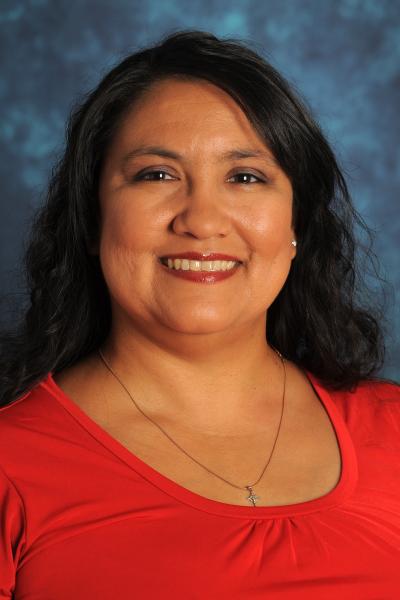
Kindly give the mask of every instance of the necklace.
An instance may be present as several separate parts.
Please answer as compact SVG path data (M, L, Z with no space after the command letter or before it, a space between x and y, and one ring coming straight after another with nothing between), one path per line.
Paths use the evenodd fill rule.
M285 360L279 351L274 348L273 349L279 357L281 361L284 373L282 401L282 406L279 424L275 439L269 458L260 476L255 483L244 486L239 486L230 482L224 478L209 469L194 458L178 445L161 426L143 412L141 408L137 404L122 381L112 369L104 357L100 349L98 349L99 356L107 368L118 381L125 390L132 401L141 414L159 428L164 435L179 449L192 460L207 471L233 487L243 490L244 489L250 492L246 499L254 506L256 506L256 500L261 499L254 492L254 486L258 484L271 460L279 434L281 426L284 409L286 382L286 373Z

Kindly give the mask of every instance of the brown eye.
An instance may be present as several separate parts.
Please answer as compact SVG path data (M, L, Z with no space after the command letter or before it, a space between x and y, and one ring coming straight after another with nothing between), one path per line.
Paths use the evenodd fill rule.
M166 180L161 176L163 175L167 175L171 177L166 171L161 170L157 170L147 171L138 173L134 178L134 180L138 181L142 180L147 181L162 181Z
M262 179L256 176L252 173L246 172L240 172L242 173L237 173L230 178L231 180L233 176L234 177L242 177L246 179L243 181L239 181L239 183L247 185L247 184L254 183L265 183ZM250 181L250 178L253 178L257 181Z

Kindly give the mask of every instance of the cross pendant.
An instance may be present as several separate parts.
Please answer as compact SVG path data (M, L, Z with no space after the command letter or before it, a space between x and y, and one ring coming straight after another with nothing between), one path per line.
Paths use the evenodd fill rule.
M254 507L256 504L256 500L260 499L253 491L252 487L250 486L246 486L246 488L250 493L248 497L247 498L252 504Z

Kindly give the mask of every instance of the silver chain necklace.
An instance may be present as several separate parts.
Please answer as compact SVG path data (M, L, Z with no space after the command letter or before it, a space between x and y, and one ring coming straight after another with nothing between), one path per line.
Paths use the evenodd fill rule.
M242 486L235 485L209 469L194 458L189 454L171 438L167 432L157 423L143 412L141 408L137 404L132 396L122 381L112 369L104 357L100 349L97 349L101 359L107 368L118 381L125 390L132 401L141 414L159 428L162 433L179 449L192 460L207 471L231 486L241 490L246 489L249 493L247 500L254 506L256 506L256 500L261 499L254 492L254 486L258 484L271 460L279 434L281 426L284 410L285 397L286 379L286 373L285 360L279 351L274 348L273 349L279 357L283 366L284 374L282 401L282 406L280 420L276 436L269 458L260 476L257 481L250 485Z

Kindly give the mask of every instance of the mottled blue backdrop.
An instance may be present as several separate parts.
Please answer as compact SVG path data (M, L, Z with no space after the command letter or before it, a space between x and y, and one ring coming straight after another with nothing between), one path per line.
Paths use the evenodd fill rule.
M160 36L181 29L203 29L224 37L234 37L246 42L272 62L303 95L328 137L346 174L356 207L376 233L375 250L381 263L382 273L390 283L387 308L387 331L388 353L383 374L399 379L399 310L395 306L395 294L399 287L398 252L399 226L397 201L399 186L399 126L400 2L396 0L207 0L178 1L100 0L72 1L58 0L2 0L0 4L1 52L0 101L1 118L0 125L1 160L0 273L2 288L11 306L19 306L24 298L18 267L33 210L41 201L52 166L63 147L65 120L75 100L95 85L103 74L125 54L158 40ZM3 306L1 319L9 320L14 317Z

